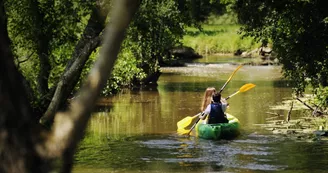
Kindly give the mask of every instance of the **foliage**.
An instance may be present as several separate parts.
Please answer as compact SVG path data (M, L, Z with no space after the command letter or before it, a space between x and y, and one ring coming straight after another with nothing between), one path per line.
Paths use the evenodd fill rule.
M187 34L184 36L182 41L184 45L189 46L195 49L197 53L204 54L227 53L235 53L238 49L243 50L251 50L259 47L261 45L255 42L253 38L249 37L242 37L237 33L241 25L234 25L226 24L214 25L202 24L202 31L195 28L187 28ZM216 21L221 21L218 18ZM216 19L212 18L213 21Z
M52 78L57 79L64 69L59 67L63 67L67 62L71 55L71 53L85 26L88 15L92 6L92 2L88 2L81 0L51 1L41 1L25 0L23 1L8 1L6 5L8 13L8 28L13 47L14 52L19 62L21 58L29 54L33 53L32 59L27 63L32 64L39 64L36 58L40 55L36 54L41 50L40 46L44 46L49 54L51 65L55 69L52 73ZM36 76L37 70L22 69L26 77L27 76ZM53 85L54 80L48 81ZM44 40L39 40L41 36ZM39 68L38 65L35 67Z
M285 76L293 81L296 93L301 94L307 85L312 83L313 87L324 86L328 86L328 53L327 49L328 41L328 35L327 31L328 27L326 21L328 13L325 0L309 0L287 1L282 1L266 0L262 1L250 0L237 0L234 8L238 15L239 22L243 24L242 32L247 36L254 36L258 41L272 39L274 51L278 54L279 59L283 66L283 71Z
M227 12L223 14L218 16L219 15L210 15L206 21L204 21L204 24L215 25L237 25L238 23L237 16L238 15L232 12Z
M33 50L35 51L35 47L39 44L38 35L46 33L52 35L47 35L48 39L50 39L50 44L53 49L61 46L65 43L73 43L77 41L84 27L83 18L90 13L90 8L92 7L92 3L83 0L49 1L19 0L14 0L12 1L7 1L6 5L8 14L8 21L9 33L11 37L11 40L15 42L15 46L22 48Z
M15 57L15 62L21 73L25 78L28 85L24 85L35 113L37 117L40 117L47 107L50 102L54 90L48 87L56 87L59 78L63 72L65 66L70 58L75 45L79 39L81 35L94 3L91 1L87 2L83 0L48 1L40 0L24 0L20 1L14 0L5 2L5 9L8 21L8 32L11 42L11 48Z
M133 86L132 81L136 79L141 80L146 77L146 75L141 68L137 67L138 64L140 64L137 59L133 56L132 52L128 47L124 47L120 54L118 59L117 60L112 73L105 87L102 92L103 95L110 95L120 91L121 87L124 86Z
M171 0L159 1L152 1L143 1L140 7L138 12L135 17L128 32L128 38L129 42L126 42L125 46L129 47L138 61L139 62L138 67L142 68L145 73L150 74L155 72L159 70L158 61L162 60L166 54L167 51L174 46L179 43L179 40L182 36L185 23L181 20L183 19L180 15L175 2Z
M181 44L180 41L185 33L186 32L185 28L188 26L198 26L199 22L205 21L211 12L219 12L223 6L215 1L206 0L206 1L195 0L191 1L181 0L166 0L162 1L158 0L144 0L142 3L137 13L128 30L126 40L123 45L122 53L115 67L112 75L103 93L106 95L117 92L122 86L130 86L144 84L143 81L145 78L150 77L158 72L161 62L168 61L175 59L168 54L170 49Z
M324 108L328 108L328 87L319 87L315 89L315 94L316 96L314 100L313 99L314 104L322 108L322 107Z
M20 1L14 0L6 2L6 8L8 15L8 25L10 37L12 41L14 53L22 73L30 82L37 95L37 89L38 81L36 80L42 67L40 55L47 54L50 65L49 87L55 87L68 62L77 43L80 38L90 16L91 9L94 8L95 1L75 0L54 1L34 0L26 0ZM166 0L162 1L158 0L153 1L149 0L143 1L139 10L128 30L126 40L122 47L122 52L104 91L103 94L108 95L116 92L123 86L130 86L142 84L144 79L159 71L159 65L161 61L174 59L167 52L172 48L181 44L180 41L185 32L186 26L199 26L199 22L205 21L211 13L217 14L222 12L224 5L217 1L209 0ZM98 54L93 54L83 71L82 76L86 75L94 58ZM28 55L31 55L28 61L22 62Z
M192 26L190 25L196 26L200 26L200 22L202 22L206 21L211 14L219 15L224 13L226 8L225 8L227 4L230 4L229 0L224 1L208 0L175 0L178 6L181 15L184 19L183 20L187 25Z
M32 0L6 1L6 9L8 16L8 32L13 46L12 48L17 60L17 64L24 60L24 57L32 55L28 61L20 64L21 70L24 76L31 81L33 88L36 88L36 77L40 67L38 58L40 55L40 51L49 54L49 58L51 66L51 76L49 82L53 86L63 71L64 67L71 55L71 53L85 26L88 15L93 4L91 1L77 0L54 1Z

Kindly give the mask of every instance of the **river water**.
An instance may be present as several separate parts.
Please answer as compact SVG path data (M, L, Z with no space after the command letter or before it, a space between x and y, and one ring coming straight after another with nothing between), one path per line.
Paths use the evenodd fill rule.
M243 85L247 83L254 83L256 87L246 92L238 94L229 99L230 107L227 112L238 118L241 123L241 135L232 140L221 140L217 141L200 139L193 137L180 136L176 134L176 123L187 116L193 116L199 112L203 93L207 87L212 86L219 90L239 64L245 60L239 58L225 57L206 57L187 64L183 67L162 68L163 73L159 79L157 87L134 91L125 91L111 98L107 98L105 103L94 112L91 119L84 139L80 145L75 157L74 173L138 172L240 172L244 173L271 172L296 173L303 172L328 172L328 148L327 143L320 141L293 140L281 135L275 135L255 124L266 123L266 118L273 117L266 112L275 112L281 114L286 114L286 110L270 110L271 106L278 104L291 97L291 89L287 81L282 80L281 67L273 66L244 66L238 71L222 93L224 98L235 92ZM292 112L292 118L300 116Z

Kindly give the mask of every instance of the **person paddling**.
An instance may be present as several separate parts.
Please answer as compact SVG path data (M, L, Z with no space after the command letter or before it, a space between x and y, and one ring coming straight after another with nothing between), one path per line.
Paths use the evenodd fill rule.
M209 87L205 90L204 95L202 102L201 108L201 112L205 111L205 110L210 103L211 103L213 94L217 91L216 90L214 87Z
M199 118L203 120L205 119L207 115L209 115L208 119L207 124L228 123L229 122L224 112L226 111L228 104L228 103L223 100L221 100L221 94L217 92L215 92L212 96L212 100L211 104L208 105L204 111L199 117Z

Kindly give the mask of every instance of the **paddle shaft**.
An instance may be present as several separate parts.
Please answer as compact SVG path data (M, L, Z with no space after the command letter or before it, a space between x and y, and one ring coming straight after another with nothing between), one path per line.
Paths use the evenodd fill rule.
M191 135L190 134L194 128L195 128L197 124L200 120L200 118L198 118L198 119L193 125L187 135Z
M233 96L239 93L241 91L238 91L234 93L226 98L224 99L227 100Z
M239 65L237 68L228 79L222 87L219 92L220 94L226 86L231 80L234 75L242 66L243 65Z

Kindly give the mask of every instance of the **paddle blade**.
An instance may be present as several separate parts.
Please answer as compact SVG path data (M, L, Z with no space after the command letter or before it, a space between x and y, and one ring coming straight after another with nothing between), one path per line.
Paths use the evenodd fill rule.
M235 68L235 70L232 74L228 79L229 82L235 74L243 65L239 65L237 68L236 70Z
M244 92L249 90L255 87L257 85L250 83L243 85L239 90L239 92Z
M193 119L193 118L189 116L179 121L177 124L178 129L184 128L190 125Z
M199 114L196 115L192 117L189 117L191 116L186 117L178 122L177 123L177 128L179 129L183 129L190 125L195 118L198 117Z
M226 98L226 100L230 99L231 97L241 92L245 92L255 87L257 85L250 83L244 85L239 89L240 90L236 92Z
M179 135L187 135L189 132L189 130L183 129L178 129L177 132Z

